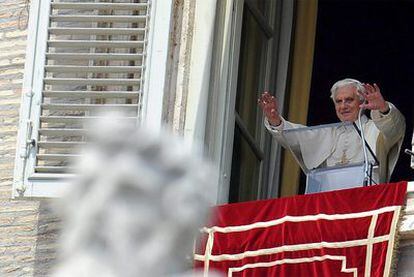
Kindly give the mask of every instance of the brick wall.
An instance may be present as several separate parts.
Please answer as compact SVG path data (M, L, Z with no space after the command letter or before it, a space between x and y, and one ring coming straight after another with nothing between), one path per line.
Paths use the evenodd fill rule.
M27 18L26 0L0 0L0 115L0 276L46 276L55 258L56 240L59 222L50 210L49 204L43 201L33 201L11 200L13 173L20 103L25 57L27 30L26 26Z

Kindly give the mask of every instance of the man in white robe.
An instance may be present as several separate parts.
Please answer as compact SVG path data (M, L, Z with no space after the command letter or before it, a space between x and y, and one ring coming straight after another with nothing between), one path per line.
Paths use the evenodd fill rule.
M367 109L371 111L371 119L363 115L361 119L366 141L378 159L380 164L378 169L373 173L375 182L388 182L397 160L405 132L405 119L398 109L391 103L384 100L379 88L376 84L363 84L353 79L346 79L336 82L331 89L331 95L339 121L346 122L356 122L361 109ZM306 166L310 169L316 168L322 165L331 166L341 164L356 163L364 161L360 137L353 128L345 128L331 134L313 134L313 140L307 139L308 143L314 142L312 146L301 148L302 157ZM306 127L286 120L278 113L276 98L265 92L259 99L258 103L265 115L265 126L277 141L286 147L289 143L282 134L284 130L295 128Z

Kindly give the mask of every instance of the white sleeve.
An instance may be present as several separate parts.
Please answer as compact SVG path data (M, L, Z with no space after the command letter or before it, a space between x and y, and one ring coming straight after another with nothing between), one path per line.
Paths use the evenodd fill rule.
M405 126L406 126L404 117L398 109L391 103L387 102L390 109L387 114L382 114L380 111L376 110L371 111L371 117L374 123L379 130L384 136L386 140L388 145L391 146L398 142L404 136L405 132Z

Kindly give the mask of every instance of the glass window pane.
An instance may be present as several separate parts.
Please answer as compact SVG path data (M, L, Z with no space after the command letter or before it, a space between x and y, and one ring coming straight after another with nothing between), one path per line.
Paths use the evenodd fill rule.
M267 16L268 6L269 8L270 1L276 1L274 0L256 0L251 2L255 3L257 9L261 12L263 16Z
M259 141L260 133L262 129L260 117L261 113L257 105L257 99L259 94L262 89L265 75L265 59L267 39L250 10L245 5L243 17L239 63L238 81L236 101L236 111L239 115L250 136L255 139L254 145L260 147ZM261 160L254 153L251 147L247 142L244 134L240 132L236 121L233 148L232 171L230 185L230 202L254 200L258 198L258 189L259 185Z
M260 171L260 162L253 153L250 147L242 136L238 128L236 126L235 131L233 151L232 171L229 202L236 202L254 200L258 198L258 183Z
M264 75L264 60L267 41L266 37L262 31L254 18L248 9L244 10L243 20L241 44L239 66L239 71L237 92L236 105L236 110L244 122L252 136L255 137L256 133L258 107L256 102L263 84Z

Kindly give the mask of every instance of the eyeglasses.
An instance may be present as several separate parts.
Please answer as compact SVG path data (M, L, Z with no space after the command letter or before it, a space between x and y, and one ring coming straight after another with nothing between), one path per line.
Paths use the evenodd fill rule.
M338 106L342 104L345 105L350 105L357 99L353 98L347 98L343 99L336 99L334 102L336 106Z

